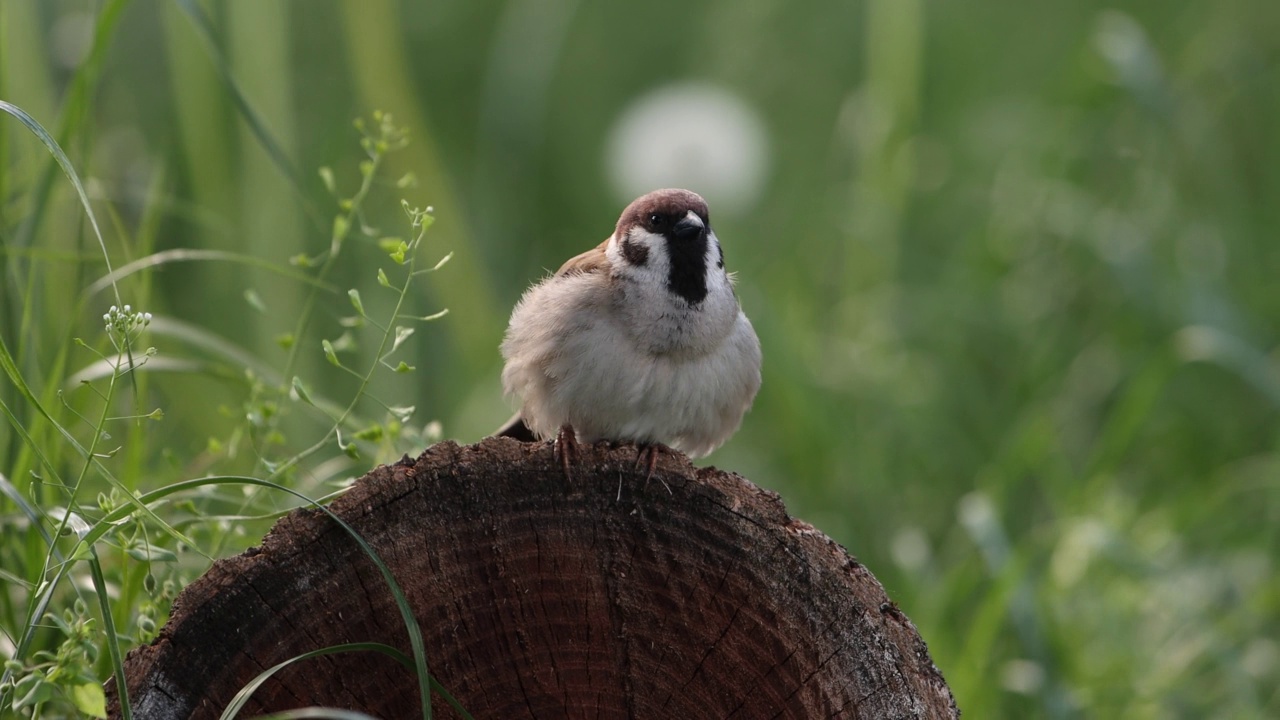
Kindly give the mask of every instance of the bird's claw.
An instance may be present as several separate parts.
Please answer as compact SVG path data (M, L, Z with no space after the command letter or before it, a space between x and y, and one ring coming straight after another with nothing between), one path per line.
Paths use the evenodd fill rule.
M561 426L556 436L555 445L555 452L564 472L566 479L572 479L571 465L577 462L578 446L575 432L569 424Z
M646 487L653 476L659 456L664 453L673 455L676 451L662 443L644 443L639 446L635 465L639 467L643 465L646 469ZM660 481L667 490L669 494L673 494L669 486L660 477Z

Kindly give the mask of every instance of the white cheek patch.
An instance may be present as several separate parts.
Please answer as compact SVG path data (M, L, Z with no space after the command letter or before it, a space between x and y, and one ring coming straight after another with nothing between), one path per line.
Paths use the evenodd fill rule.
M724 270L724 259L723 250L713 230L708 233L709 244L708 242L708 252L714 253L715 268Z

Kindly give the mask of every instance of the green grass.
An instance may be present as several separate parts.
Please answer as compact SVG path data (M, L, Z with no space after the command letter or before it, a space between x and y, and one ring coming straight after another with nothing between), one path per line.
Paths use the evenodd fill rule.
M606 235L625 199L610 189L602 161L612 125L632 97L668 82L697 78L727 88L760 114L772 151L763 195L739 207L711 196L713 219L765 352L765 385L741 432L710 461L781 493L793 514L815 523L865 562L920 630L967 717L1254 718L1280 716L1280 333L1280 132L1280 8L1262 0L1215 3L932 3L879 0L806 8L767 0L632 4L499 2L437 4L364 2L244 3L6 0L0 4L0 96L48 130L47 143L11 115L0 115L0 349L6 360L0 395L0 655L10 663L0 716L23 698L43 700L41 717L85 708L121 652L154 636L177 592L211 561L253 544L297 497L236 481L179 486L199 478L255 477L321 501L370 468L444 436L473 441L505 420L497 347L510 307L530 281ZM452 252L450 264L407 285L391 238L403 238L420 271ZM126 304L153 317L146 327L104 331L103 313ZM89 215L48 148L62 147L92 206ZM437 210L424 238L405 216L400 200ZM350 121L385 108L409 143L371 121L362 134ZM112 341L145 365L133 372Z

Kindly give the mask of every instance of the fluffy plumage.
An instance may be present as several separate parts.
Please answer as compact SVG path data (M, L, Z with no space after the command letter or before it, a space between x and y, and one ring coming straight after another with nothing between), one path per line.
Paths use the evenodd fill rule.
M528 289L514 309L502 348L504 390L521 401L520 422L508 426L501 434L520 437L522 423L532 437L549 438L565 424L572 426L579 441L611 440L666 445L698 458L720 446L737 430L759 387L761 356L757 337L739 305L702 197L687 190L659 190L637 199L623 211L612 235L600 245L567 261L557 273Z

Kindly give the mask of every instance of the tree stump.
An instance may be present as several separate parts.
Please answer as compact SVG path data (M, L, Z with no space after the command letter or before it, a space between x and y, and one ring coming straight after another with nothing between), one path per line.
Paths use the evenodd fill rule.
M582 446L567 478L549 442L523 443L503 438L468 446L440 443L413 460L376 468L330 506L376 550L404 590L422 630L430 673L476 718L568 717L617 718L957 718L955 701L912 623L891 602L871 573L822 532L788 516L778 496L728 472L693 468L682 456L664 455L647 481L634 447ZM130 653L124 666L135 718L216 718L238 690L268 667L311 650L348 642L379 641L409 652L408 634L383 577L347 532L318 510L297 510L280 520L258 548L218 562L182 592L157 640ZM243 716L306 706L346 707L386 719L420 716L415 676L383 654L360 652L310 658L286 667L255 692ZM438 696L432 699L436 718L457 717ZM113 716L120 716L113 683L109 683Z

